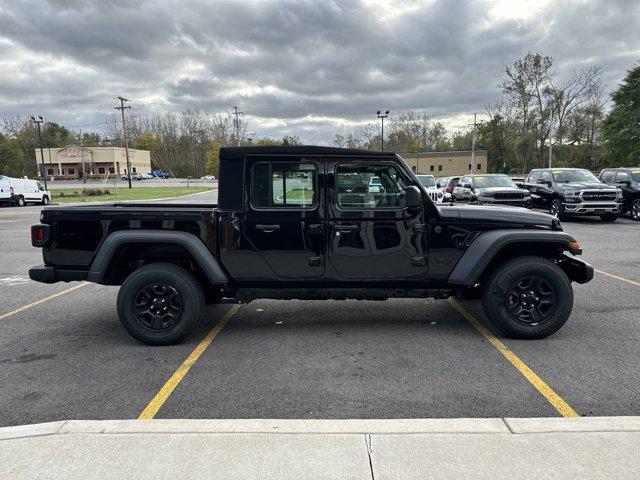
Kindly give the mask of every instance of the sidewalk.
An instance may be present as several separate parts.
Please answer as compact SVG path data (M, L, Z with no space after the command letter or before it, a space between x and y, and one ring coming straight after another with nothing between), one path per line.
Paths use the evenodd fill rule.
M318 420L161 420L67 421L25 426L0 428L0 479L64 478L137 478L294 479L388 479L571 478L640 479L640 417L593 417L589 418L490 419Z

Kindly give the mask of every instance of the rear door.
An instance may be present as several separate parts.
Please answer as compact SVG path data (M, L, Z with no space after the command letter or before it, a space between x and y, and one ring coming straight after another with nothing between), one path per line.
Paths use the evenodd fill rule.
M279 160L268 157L247 159L246 173L249 177L249 204L241 227L243 235L262 261L266 263L270 272L269 278L255 279L266 281L317 279L323 275L325 266L324 229L322 218L323 206L321 200L322 184L324 180L324 163L312 160Z
M427 228L424 207L408 209L405 205L405 187L411 182L403 173L399 165L391 161L359 161L337 161L327 163L329 181L327 206L328 214L327 234L328 238L328 257L327 278L335 276L338 280L353 280L361 283L380 282L399 283L427 278ZM353 185L366 184L374 176L379 177L382 183L380 192L353 190ZM362 181L354 181L356 175Z

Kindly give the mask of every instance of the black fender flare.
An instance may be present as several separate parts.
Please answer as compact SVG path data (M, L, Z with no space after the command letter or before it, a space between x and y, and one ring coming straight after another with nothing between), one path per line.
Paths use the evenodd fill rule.
M534 243L558 246L575 254L582 252L572 248L570 244L577 242L571 235L560 231L523 229L500 229L485 232L479 235L468 248L457 263L449 277L448 283L469 287L475 284L485 269L497 254L508 245L520 243Z
M226 284L229 280L218 262L199 237L191 233L178 231L144 230L126 230L114 232L108 235L102 243L92 263L91 268L87 276L88 281L102 284L110 263L118 248L126 244L145 243L165 243L178 245L184 248L193 258L212 284Z

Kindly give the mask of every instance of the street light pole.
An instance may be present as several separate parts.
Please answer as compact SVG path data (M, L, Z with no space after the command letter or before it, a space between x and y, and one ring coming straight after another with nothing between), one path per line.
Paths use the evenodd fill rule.
M80 129L80 145L81 149L82 165L82 169L83 183L87 184L86 183L86 173L85 166L84 153L83 140L83 136L82 129Z
M32 116L30 117L33 123L37 124L38 140L40 149L41 157L41 171L43 179L44 185L45 190L47 190L47 183L45 166L42 140L41 131L41 125L44 121L43 117L40 115L36 116Z
M381 113L381 110L377 110L377 117L382 120L381 121L381 151L384 151L384 119L388 117L389 115L389 109L385 110L384 114Z
M121 111L123 134L124 143L127 169L128 187L130 189L132 188L131 177L131 169L129 155L127 137L126 126L124 112L125 109L130 109L130 106L126 106L123 104L129 100L121 96L117 97L120 102L120 106L114 108Z
M552 168L552 135L553 115L553 111L554 110L550 109L550 113L549 138L549 151L548 168Z

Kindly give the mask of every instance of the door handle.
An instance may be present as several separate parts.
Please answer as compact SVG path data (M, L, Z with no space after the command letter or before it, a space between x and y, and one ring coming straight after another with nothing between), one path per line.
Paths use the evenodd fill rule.
M339 232L345 233L346 232L355 231L359 229L359 225L335 225L335 230Z
M280 225L278 224L258 224L254 226L256 230L262 231L266 233L270 233L276 230L280 230Z
M310 224L309 226L308 224L308 229L309 233L314 234L319 234L323 233L323 225L321 224Z

